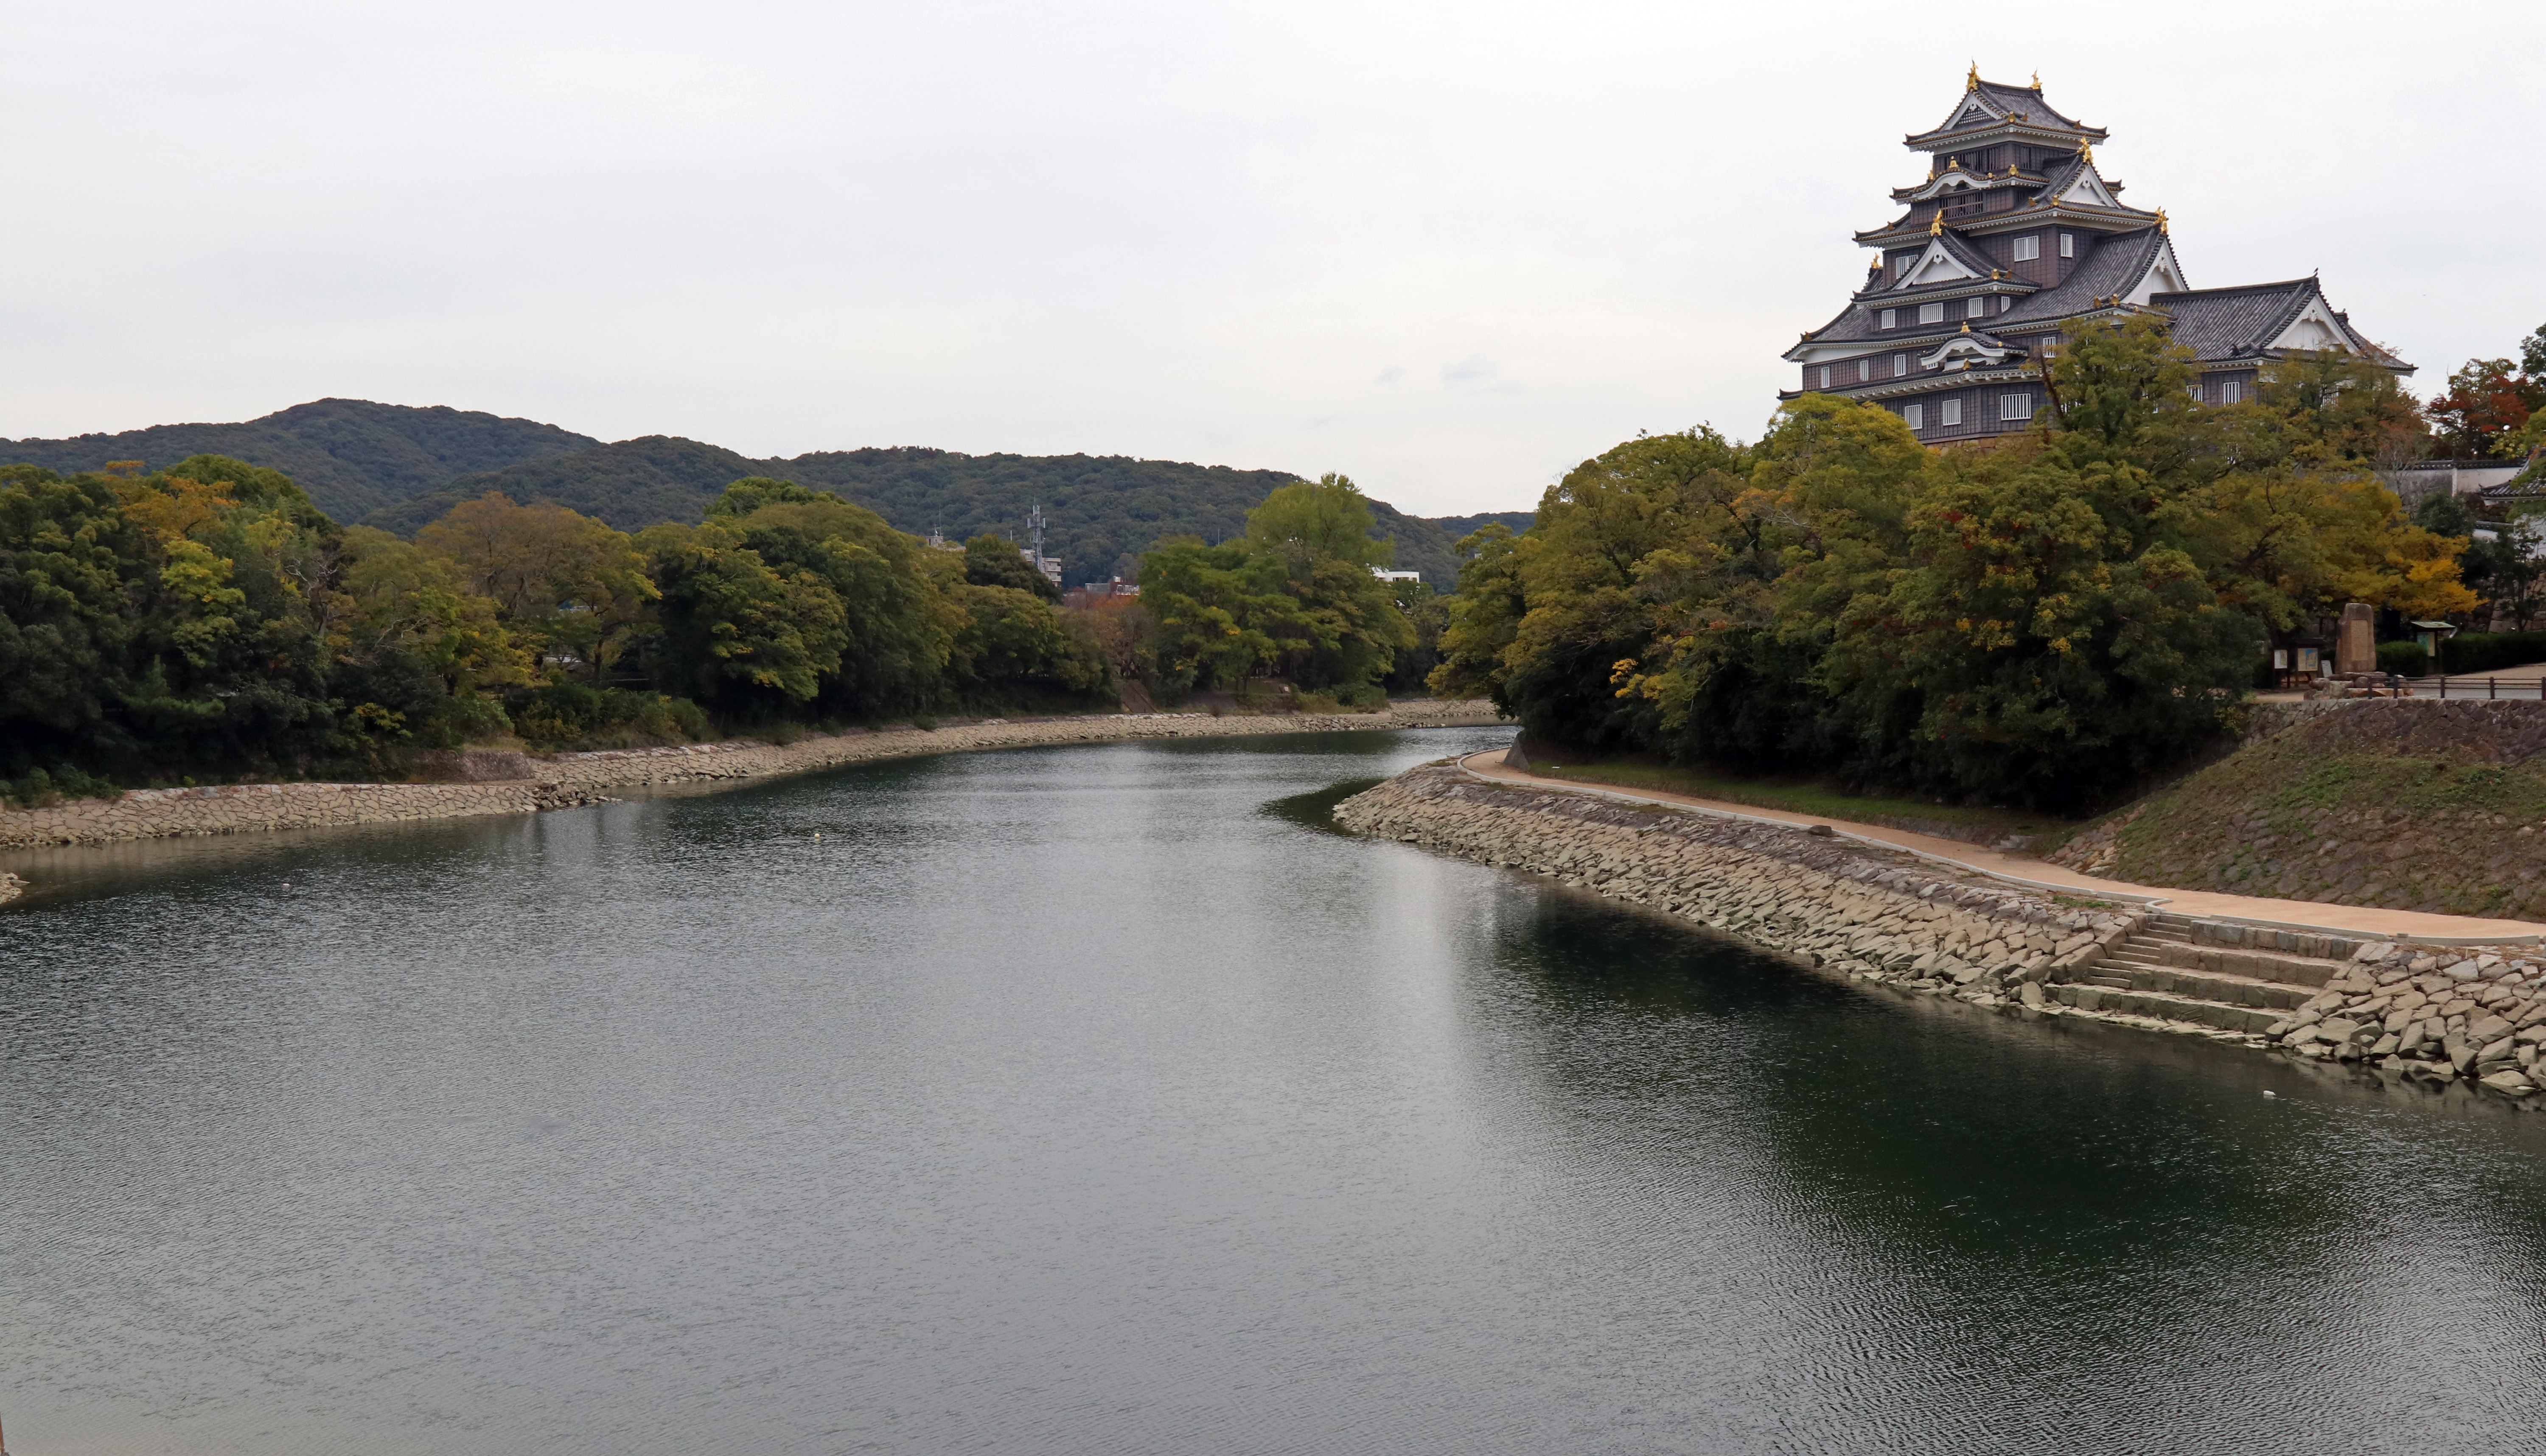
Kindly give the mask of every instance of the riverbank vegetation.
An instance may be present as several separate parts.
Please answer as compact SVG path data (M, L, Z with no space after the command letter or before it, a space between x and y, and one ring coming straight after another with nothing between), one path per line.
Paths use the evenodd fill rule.
M2143 789L2225 728L2273 642L2356 599L2425 617L2473 607L2456 560L2467 543L2416 526L2371 469L2423 423L2391 375L2340 357L2298 358L2266 371L2252 402L2212 407L2192 399L2193 362L2152 319L2079 328L2048 369L2036 430L1931 451L1887 409L1821 394L1791 400L1757 443L1739 443L1705 428L1631 440L1578 467L1548 492L1529 532L1479 531L1442 636L1436 692L1487 694L1533 734L1596 755L1645 755L1736 773L1827 776L1850 790L2075 814Z
M1341 477L1280 488L1247 518L1246 535L1216 547L1180 540L1153 552L1142 571L1150 593L1072 610L1009 541L983 536L940 551L835 494L758 475L729 482L695 523L655 525L632 535L557 504L522 505L496 492L460 502L409 540L328 519L282 473L208 454L152 473L130 464L66 476L33 466L0 467L0 798L23 804L134 784L257 777L400 775L426 751L496 742L538 750L689 741L716 733L926 719L939 712L1112 711L1128 682L1163 700L1276 673L1334 702L1367 705L1419 632L1371 565L1388 559L1360 493Z
M1531 770L1544 776L1626 789L1667 792L1849 822L1875 824L1988 843L2011 835L2042 843L2054 842L2079 827L2078 821L2048 814L1967 804L1946 805L1896 796L1851 792L1826 779L1730 773L1697 765L1676 765L1642 759L1612 759L1576 765L1560 757L1547 761L1532 757Z

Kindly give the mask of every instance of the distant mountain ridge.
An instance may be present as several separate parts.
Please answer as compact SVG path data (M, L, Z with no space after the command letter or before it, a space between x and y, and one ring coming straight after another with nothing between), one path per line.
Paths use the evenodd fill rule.
M1028 513L1040 507L1047 519L1046 551L1061 559L1069 583L1134 575L1141 555L1166 536L1189 535L1216 542L1243 532L1245 514L1275 488L1300 477L1291 472L1114 457L983 455L911 447L816 452L790 459L759 460L682 437L648 436L607 444L552 425L477 412L326 398L239 424L177 425L60 440L0 441L0 463L28 462L66 472L136 458L154 469L202 452L227 455L293 475L330 517L410 535L463 501L496 490L522 502L553 501L630 531L664 522L694 523L728 482L745 475L768 475L838 492L910 534L1024 536ZM1373 500L1379 534L1396 538L1396 561L1441 591L1457 582L1456 540L1490 517L1526 530L1528 512L1426 520Z
M1453 543L1488 524L1502 524L1516 534L1527 531L1534 520L1534 511L1509 511L1505 512L1488 512L1463 516L1448 516L1428 519Z
M65 473L98 469L113 461L138 460L154 470L198 454L221 454L283 471L298 482L322 511L338 521L351 521L439 487L457 475L505 468L596 448L603 442L550 424L441 406L415 407L328 397L244 422L178 424L53 440L0 440L0 463L30 463Z

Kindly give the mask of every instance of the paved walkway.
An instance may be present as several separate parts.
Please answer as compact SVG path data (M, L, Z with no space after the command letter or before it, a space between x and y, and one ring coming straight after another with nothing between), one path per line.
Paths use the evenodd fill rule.
M2086 875L2026 855L1994 850L1963 841L1883 826L1844 821L1656 790L1628 790L1537 775L1504 764L1502 750L1488 750L1460 759L1462 769L1486 781L1686 807L1734 817L1800 826L1827 824L1841 837L1902 850L2035 889L2163 904L2168 911L2274 927L2431 943L2496 944L2535 942L2546 936L2546 926L2531 922L2270 899L2128 884Z

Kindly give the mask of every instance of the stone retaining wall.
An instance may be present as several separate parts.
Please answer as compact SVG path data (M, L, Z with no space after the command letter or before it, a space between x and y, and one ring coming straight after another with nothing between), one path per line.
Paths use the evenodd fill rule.
M891 758L1023 746L1137 739L1370 730L1421 727L1489 725L1498 721L1485 702L1404 702L1382 714L1261 717L1191 715L1131 715L951 725L932 731L904 728L815 736L783 745L754 740L522 759L536 777L500 782L390 784L289 783L131 791L114 800L77 800L29 811L0 811L0 849L91 844L162 837L526 813L596 801L606 790L701 782L752 780Z
M2515 1101L2533 1096L2546 1053L2546 974L2533 947L2441 947L2197 919L2128 905L2038 894L1903 853L1783 824L1485 781L1447 763L1421 767L1338 804L1334 816L1344 827L1529 873L1679 917L1820 968L2017 1014L2079 1018L2187 1035L2442 1083L2470 1080ZM2163 922L2179 935L2173 968L2107 958L2127 944L2139 956L2158 944L2140 933Z
M1899 852L1777 824L1488 783L1447 764L1419 768L1338 804L1334 817L1348 828L1563 880L1565 884L1655 908L1857 979L1891 983L1986 1005L2043 1006L2042 985L2097 959L2136 929L2144 913L2134 905L2058 899Z

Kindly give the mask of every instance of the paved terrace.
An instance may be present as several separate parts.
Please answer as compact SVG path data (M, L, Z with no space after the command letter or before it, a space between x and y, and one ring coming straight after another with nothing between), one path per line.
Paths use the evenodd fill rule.
M1503 763L1503 750L1487 750L1459 760L1462 770L1488 781L1624 800L1667 804L1725 816L1805 827L1823 823L1844 837L1903 850L2031 888L2080 896L2161 902L2168 912L2287 929L2334 932L2374 940L2405 940L2429 944L2511 944L2546 939L2546 926L2532 922L2261 898L2130 884L2082 874L2025 855L1988 849L1963 841L1893 828L1717 801L1666 791L1622 789L1537 775Z

